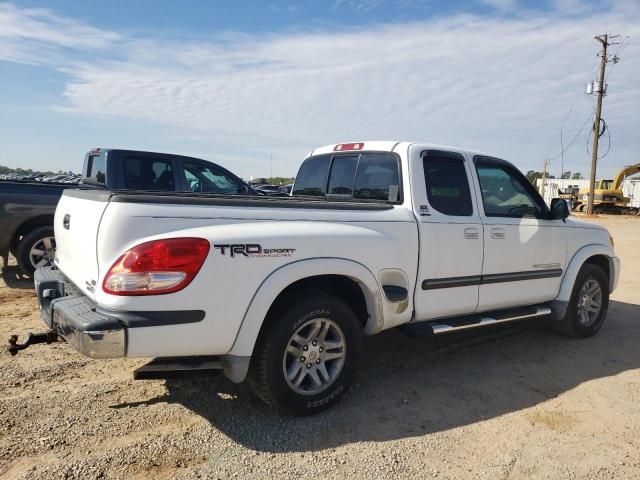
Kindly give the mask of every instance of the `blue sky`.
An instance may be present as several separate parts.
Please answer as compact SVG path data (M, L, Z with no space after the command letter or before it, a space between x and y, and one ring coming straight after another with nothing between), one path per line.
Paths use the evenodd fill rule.
M576 138L564 156L564 169L588 173L588 129L594 98L584 94L585 83L593 78L597 63L595 34L619 33L622 44L611 46L612 53L620 50L621 62L611 69L603 115L610 127L611 147L605 134L603 151L610 150L599 166L601 175L610 176L623 165L639 161L640 141L640 3L636 0L588 2L569 0L530 2L519 0L436 1L431 0L237 1L68 1L25 1L0 4L0 164L29 168L79 171L84 152L95 145L179 153L215 160L244 177L269 175L269 157L273 156L273 175L294 175L303 156L315 146L346 141L394 139L418 140L477 149L509 159L524 170L541 168L544 157L552 158L551 171L557 175L561 168L560 130L565 144Z

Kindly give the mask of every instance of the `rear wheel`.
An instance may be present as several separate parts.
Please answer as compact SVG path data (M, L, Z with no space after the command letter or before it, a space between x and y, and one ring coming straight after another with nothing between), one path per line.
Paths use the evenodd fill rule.
M37 268L53 264L55 253L55 245L54 230L52 226L38 227L24 235L18 244L16 251L16 257L19 265L25 273L32 275Z
M352 384L362 349L362 330L357 317L343 301L336 297L323 293L311 293L300 297L296 304L288 310L281 309L279 313L270 318L256 346L250 372L250 380L257 395L269 405L293 414L302 415L312 414L328 408L339 400Z
M584 338L592 336L601 328L607 312L609 300L609 292L608 279L605 273L600 267L590 264L584 264L578 274L566 313L561 322L556 325L556 329L561 333L572 338Z

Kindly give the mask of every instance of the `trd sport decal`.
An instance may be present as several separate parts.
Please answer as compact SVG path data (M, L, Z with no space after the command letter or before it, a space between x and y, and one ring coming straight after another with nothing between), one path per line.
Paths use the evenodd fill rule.
M264 250L260 244L214 244L214 249L218 249L223 256L229 254L232 258L241 255L247 257L287 257L292 256L296 249L290 248L265 248Z

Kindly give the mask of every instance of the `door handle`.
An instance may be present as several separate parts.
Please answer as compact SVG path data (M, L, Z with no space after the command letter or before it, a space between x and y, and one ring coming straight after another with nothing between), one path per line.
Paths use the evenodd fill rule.
M479 230L476 228L465 228L464 233L465 240L466 239L478 239L479 237Z
M505 239L505 230L502 228L492 228L491 231L491 238L494 239Z

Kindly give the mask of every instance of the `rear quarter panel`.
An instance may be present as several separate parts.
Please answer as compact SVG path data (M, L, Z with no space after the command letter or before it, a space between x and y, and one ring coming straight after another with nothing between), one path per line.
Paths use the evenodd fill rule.
M299 209L225 207L110 203L103 217L98 238L99 285L110 267L123 252L137 244L154 239L191 236L208 239L213 247L198 276L182 291L166 295L127 297L108 295L98 288L96 294L97 304L117 310L175 310L200 309L206 312L204 320L199 323L130 329L128 356L217 355L227 354L233 345L246 312L264 280L273 272L291 263L314 259L346 259L364 265L377 278L380 271L391 268L403 271L409 280L410 299L413 291L418 250L417 232L412 211L402 206L380 211L347 211ZM249 256L224 254L214 245L234 245L259 244L263 250L293 250L289 253ZM413 308L411 304L404 315L410 315ZM311 271L308 276L325 272ZM272 291L273 299L281 292Z

